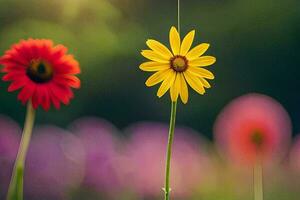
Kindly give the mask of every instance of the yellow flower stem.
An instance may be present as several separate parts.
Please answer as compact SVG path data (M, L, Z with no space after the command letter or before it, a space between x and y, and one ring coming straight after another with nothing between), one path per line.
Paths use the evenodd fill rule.
M176 121L177 103L177 101L173 102L172 100L171 107L171 112L169 129L169 133L168 140L166 157L165 180L165 185L164 189L165 195L165 200L170 200L170 190L171 192L170 185L170 170L171 164L172 146L174 138L175 125ZM177 3L177 9L178 7L177 14L178 18L177 19L178 24L177 25L178 31L180 34L180 0L178 0Z
M177 14L178 20L177 18L178 24L177 26L179 27L177 27L178 29L179 34L180 32L180 27L181 29L180 22L180 0L178 0L177 5L178 3L178 9Z
M253 175L254 181L254 200L263 200L263 169L262 164L260 160L258 160L254 165Z
M21 140L19 149L15 163L10 183L7 196L7 200L23 200L23 178L26 155L28 150L35 118L35 110L32 105L31 101L29 101L27 106L27 110L25 122Z
M174 137L174 133L175 127L176 117L177 101L171 103L171 114L170 119L169 134L168 141L166 158L165 181L165 186L164 190L165 194L165 200L169 200L170 198L170 169L171 163L172 145Z

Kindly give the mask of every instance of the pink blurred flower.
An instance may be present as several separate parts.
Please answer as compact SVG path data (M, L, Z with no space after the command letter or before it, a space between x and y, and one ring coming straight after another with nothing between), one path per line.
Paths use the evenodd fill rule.
M120 141L114 136L117 132L117 130L114 126L107 122L103 120L95 118L83 118L74 122L71 126L71 130L76 133L83 143L86 154L84 185L85 186L98 192L104 193L106 195L114 195L119 192L122 188L122 167L120 164L120 156L118 147L120 146Z
M34 134L30 146L26 164L24 181L25 193L28 199L66 199L69 191L78 186L82 180L84 163L84 151L79 139L65 130L52 126L46 126L34 130Z
M132 174L129 183L140 196L153 198L163 194L162 188L164 184L165 158L166 147L168 135L168 127L164 125L156 123L140 123L130 127L128 130L132 135L130 140L127 145L127 155L130 160L132 170ZM181 197L186 197L191 194L191 192L197 188L204 176L209 174L208 160L207 156L201 148L203 143L196 135L194 131L187 129L178 129L175 130L175 136L173 148L173 152L171 166L171 182L172 196Z
M241 164L252 164L259 158L266 162L278 160L285 154L291 138L291 123L288 114L282 106L278 102L267 96L258 94L249 94L233 100L229 105L227 105L217 118L214 129L215 138L217 146L221 153L225 155L229 159Z
M19 144L20 136L21 131L17 123L16 123L12 120L6 117L2 116L0 116L0 199L4 199L8 188L14 163L17 153Z

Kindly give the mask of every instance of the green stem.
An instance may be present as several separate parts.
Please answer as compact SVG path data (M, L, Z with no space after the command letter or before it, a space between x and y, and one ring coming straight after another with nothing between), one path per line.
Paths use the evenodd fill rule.
M254 177L254 200L263 200L263 170L262 165L260 161L258 161L254 166L254 173L253 171Z
M24 127L21 140L19 149L15 163L10 183L7 196L7 200L23 200L23 178L26 155L28 150L35 118L35 111L32 105L31 101L29 101L27 106L27 110Z
M181 27L180 24L180 0L178 0L177 3L178 10L177 11L177 18L178 26L177 24L178 28L177 26L179 34L180 32Z
M165 200L169 200L170 198L170 169L171 163L172 145L174 137L174 133L176 118L177 100L176 102L172 102L171 107L170 125L169 130L169 134L168 141L166 158L165 179L165 189L164 187L165 195Z

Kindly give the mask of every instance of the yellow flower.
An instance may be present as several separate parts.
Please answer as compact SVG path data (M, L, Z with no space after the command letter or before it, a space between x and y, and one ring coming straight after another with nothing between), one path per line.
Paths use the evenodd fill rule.
M156 72L151 76L150 76L146 82L146 86L150 87L155 85L161 83L157 93L157 97L161 97L170 89L171 100L174 102L180 97L183 103L188 103L188 88L187 83L193 89L200 94L205 94L205 88L210 88L210 85L206 79L214 79L214 74L202 67L205 67L214 64L216 60L216 58L212 56L202 56L209 47L209 44L205 43L199 45L191 49L195 34L194 30L188 33L184 38L182 42L179 34L176 28L172 26L169 36L171 51L164 45L155 40L147 40L147 46L152 50L144 50L140 53L147 59L151 60L140 65L140 70L151 72Z

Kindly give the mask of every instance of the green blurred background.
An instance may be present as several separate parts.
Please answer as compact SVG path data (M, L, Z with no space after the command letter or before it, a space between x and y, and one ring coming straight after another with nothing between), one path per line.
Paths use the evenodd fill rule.
M35 0L0 0L0 54L21 39L34 38L50 38L69 47L70 52L79 60L82 70L80 77L82 81L82 88L75 92L75 97L70 106L65 106L59 111L52 109L47 113L40 109L38 113L38 123L50 123L63 127L79 117L93 115L107 119L121 129L137 121L151 120L167 122L169 117L170 99L166 94L161 100L156 97L157 87L147 88L144 83L146 78L151 74L140 71L138 67L144 60L140 54L141 50L146 48L145 41L150 38L154 38L168 44L168 32L171 26L176 24L177 14L177 0ZM263 93L276 99L286 108L292 118L294 134L300 131L300 97L298 93L300 84L299 74L300 70L300 25L300 0L191 0L182 2L181 12L182 18L182 35L193 29L197 31L196 43L207 42L212 45L207 53L217 57L217 63L210 68L215 74L216 78L212 83L213 87L202 97L191 90L189 104L179 106L178 123L191 127L210 137L215 119L222 108L231 100L238 96L251 92ZM9 116L23 124L25 109L16 98L16 93L7 93L7 83L0 83L0 113Z

